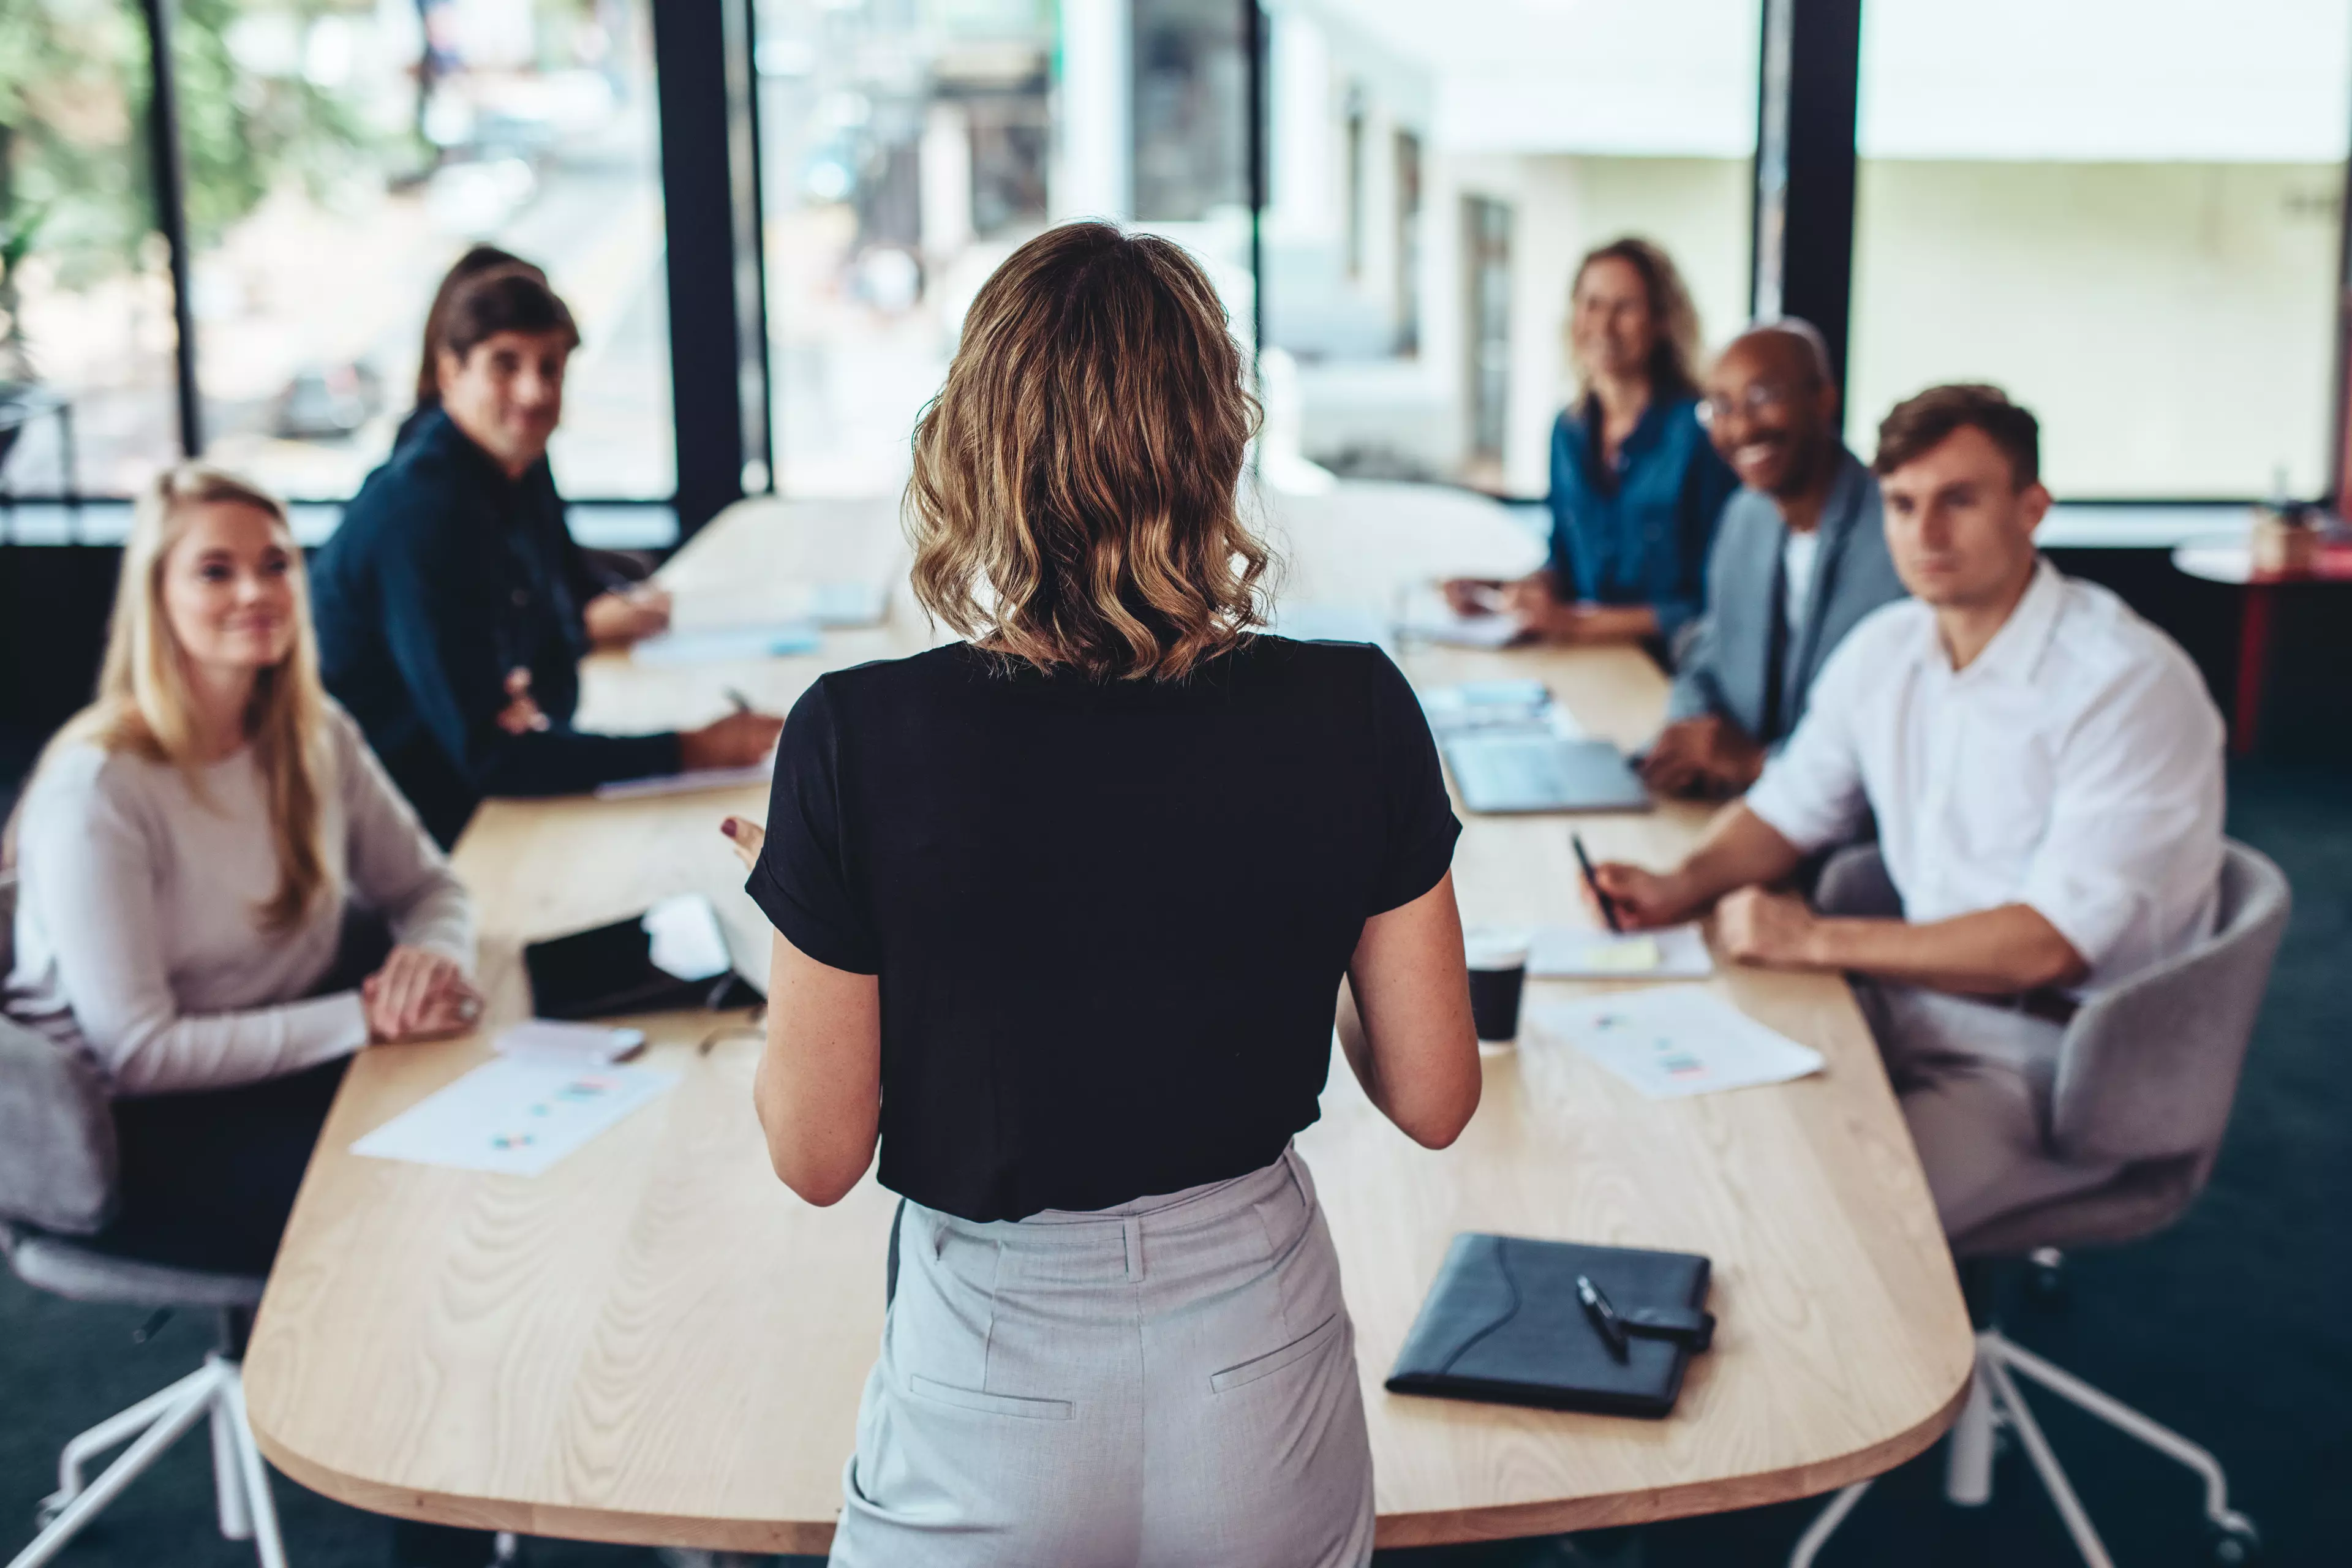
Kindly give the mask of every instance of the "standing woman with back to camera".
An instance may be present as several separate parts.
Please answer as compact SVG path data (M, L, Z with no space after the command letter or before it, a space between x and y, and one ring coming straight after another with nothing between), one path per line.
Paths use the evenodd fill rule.
M1260 634L1265 549L1236 515L1236 489L1255 413L1222 307L1198 266L1169 241L1080 222L1023 246L977 295L943 390L918 426L908 503L918 596L966 641L819 678L786 721L766 827L727 822L774 926L768 1039L754 1097L779 1176L813 1204L841 1199L880 1150L880 1183L899 1194L895 1293L865 1397L832 1561L862 1568L977 1564L1360 1565L1372 1551L1372 1479L1352 1331L1316 1188L1290 1139L1318 1118L1336 1012L1346 1056L1374 1105L1418 1142L1442 1148L1468 1122L1481 1087L1449 861L1457 832L1426 723L1404 678L1378 648Z

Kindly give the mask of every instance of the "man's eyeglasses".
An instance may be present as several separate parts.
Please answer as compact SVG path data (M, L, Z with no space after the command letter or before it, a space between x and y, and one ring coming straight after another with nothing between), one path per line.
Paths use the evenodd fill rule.
M1757 382L1748 384L1736 398L1720 394L1711 395L1700 400L1696 408L1696 418L1702 426L1710 429L1738 412L1752 417L1767 409L1789 405L1794 395L1794 389L1773 383Z

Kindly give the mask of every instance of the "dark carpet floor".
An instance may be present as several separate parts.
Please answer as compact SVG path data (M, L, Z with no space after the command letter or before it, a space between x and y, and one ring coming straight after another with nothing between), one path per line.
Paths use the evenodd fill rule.
M2264 766L2232 771L2231 831L2284 865L2298 900L2223 1153L2210 1188L2188 1216L2166 1235L2124 1249L2070 1257L2062 1296L2045 1303L2011 1283L2001 1294L2013 1337L2210 1447L2229 1468L2233 1501L2259 1522L2274 1564L2342 1565L2352 1531L2352 769ZM34 1501L52 1487L57 1447L75 1431L152 1392L197 1363L209 1341L201 1321L176 1319L143 1346L131 1343L142 1314L58 1302L0 1279L0 1551L28 1539ZM1941 1447L1882 1480L1822 1557L1823 1565L1938 1563L2041 1568L2077 1562L2020 1453L2000 1459L1993 1504L1966 1516L1946 1510L1937 1495ZM2189 1473L2046 1397L2036 1407L2117 1562L2144 1568L2185 1568L2210 1562ZM1585 1562L1630 1568L1738 1568L1780 1563L1818 1504L1810 1502L1651 1527L1613 1536L1382 1554L1391 1568L1559 1568ZM190 1439L123 1497L59 1561L75 1568L199 1568L252 1563L249 1550L221 1542L212 1527L209 1461L201 1437ZM278 1494L296 1568L377 1568L389 1560L384 1523L278 1479ZM642 1549L532 1541L521 1559L532 1568L617 1568L656 1562Z

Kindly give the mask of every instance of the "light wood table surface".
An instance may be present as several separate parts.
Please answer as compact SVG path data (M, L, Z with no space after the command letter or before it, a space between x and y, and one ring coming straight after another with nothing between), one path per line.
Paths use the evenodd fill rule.
M1955 1415L1972 1363L1969 1326L1925 1184L1889 1087L1846 986L1833 979L1724 969L1708 984L1753 1016L1821 1049L1828 1070L1792 1084L1651 1103L1560 1044L1487 1054L1484 1105L1455 1146L1424 1152L1381 1120L1337 1058L1320 1121L1299 1139L1322 1188L1356 1321L1384 1546L1527 1535L1756 1505L1818 1492L1887 1468L1927 1447ZM364 1051L344 1083L296 1205L244 1365L250 1417L264 1452L291 1478L344 1501L394 1514L543 1535L813 1553L829 1542L861 1387L878 1350L889 1195L869 1178L835 1209L807 1207L771 1174L749 1098L758 1041L740 1015L653 1017L647 1061L682 1072L676 1089L534 1180L355 1158L350 1142L486 1058L485 1038ZM1695 1359L1674 1415L1654 1422L1394 1396L1380 1387L1453 1234L1467 1229L1700 1251L1714 1258L1715 1348ZM527 1012L520 943L621 917L685 889L712 896L745 963L763 964L767 932L716 824L726 811L763 811L757 788L623 802L490 802L467 831L455 860L480 903L490 1027ZM935 642L903 587L904 549L887 505L754 502L733 508L665 569L684 624L756 612L772 584L891 575L898 585L887 626L828 634L816 656L657 669L604 656L589 661L583 722L614 729L689 726L723 711L726 685L781 709L819 671ZM1487 503L1441 489L1350 486L1270 504L1290 603L1390 605L1402 584L1446 572L1506 575L1533 564L1538 546ZM1665 684L1632 649L1474 652L1412 647L1404 664L1421 684L1507 674L1541 676L1590 731L1633 745L1656 725ZM1472 922L1583 921L1564 819L1466 817L1454 874ZM1596 855L1665 860L1700 828L1702 813L1673 807L1580 823ZM1529 999L1580 988L1545 981Z

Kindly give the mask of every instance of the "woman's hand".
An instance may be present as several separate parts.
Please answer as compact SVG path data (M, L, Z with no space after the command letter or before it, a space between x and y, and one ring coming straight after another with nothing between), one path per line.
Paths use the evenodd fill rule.
M730 816L721 822L720 830L730 840L732 848L748 871L755 867L764 842L764 828L740 816Z
M509 700L497 716L497 723L505 732L517 735L549 730L551 722L533 697L531 690L532 678L529 668L519 667L509 671L503 688Z
M482 1001L458 964L443 954L415 947L395 946L382 967L362 984L362 998L372 1043L394 1043L441 1038L463 1032L479 1019Z
M647 583L598 595L583 608L583 616L592 642L598 647L622 647L667 630L671 621L672 601L667 591Z
M1503 595L1508 584L1498 580L1459 578L1444 581L1440 586L1449 608L1456 615L1469 616L1497 613L1503 606Z

